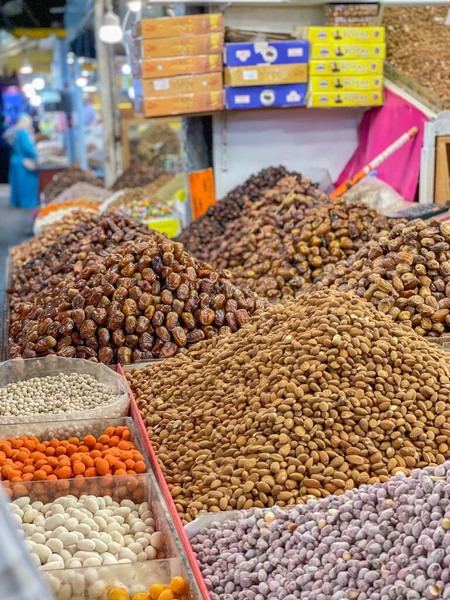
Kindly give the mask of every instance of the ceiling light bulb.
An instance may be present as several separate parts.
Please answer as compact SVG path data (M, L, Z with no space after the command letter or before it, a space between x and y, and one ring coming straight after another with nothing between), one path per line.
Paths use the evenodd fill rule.
M87 78L85 77L80 77L76 79L76 84L77 86L82 88L86 86L88 82Z
M29 62L28 58L26 56L23 61L22 67L19 69L19 73L25 75L27 75L33 73L33 69Z
M30 98L30 102L31 106L35 107L39 107L40 106L42 102L42 98L40 96L36 95Z
M105 14L103 18L102 24L99 31L99 37L102 42L109 44L113 44L118 43L122 40L123 36L123 31L121 25L120 18L112 10L108 10Z
M121 71L123 75L130 75L131 73L131 69L130 65L126 64L125 64L121 66Z
M36 91L32 84L31 83L27 83L22 86L22 90L24 94L27 98L31 98L31 97L36 95Z
M127 2L127 6L129 10L136 13L140 11L142 7L142 3L141 0L130 0Z
M44 78L40 77L35 77L32 81L32 85L34 89L40 91L44 89L45 87L45 82Z

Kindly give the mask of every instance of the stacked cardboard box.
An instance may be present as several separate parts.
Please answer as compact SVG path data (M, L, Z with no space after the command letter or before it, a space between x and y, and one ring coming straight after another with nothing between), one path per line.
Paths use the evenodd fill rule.
M135 92L135 108L146 116L152 117L213 111L223 109L222 72L223 30L222 14L207 14L175 17L144 19L136 24L134 31L134 41L131 49L132 61L133 84Z
M309 57L309 42L295 40L291 41L244 43L229 43L225 45L224 59L225 103L227 109L240 109L293 106L305 106L307 87L307 65Z
M383 60L385 56L384 27L310 27L308 31L308 38L311 44L311 55L308 105L312 107L351 106L374 106L383 104Z

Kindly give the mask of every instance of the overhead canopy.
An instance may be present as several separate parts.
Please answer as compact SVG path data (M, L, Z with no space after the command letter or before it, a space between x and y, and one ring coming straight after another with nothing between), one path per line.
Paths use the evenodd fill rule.
M20 30L21 35L27 34L25 30L34 30L35 35L37 30L45 30L41 32L49 34L63 29L64 8L66 3L65 0L0 0L0 28L8 30L15 34L15 30Z

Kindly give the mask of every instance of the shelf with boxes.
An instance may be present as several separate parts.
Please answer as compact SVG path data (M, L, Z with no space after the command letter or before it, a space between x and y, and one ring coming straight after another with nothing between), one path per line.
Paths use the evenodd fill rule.
M307 33L308 38L311 45L310 49L311 55L309 85L308 106L313 107L348 106L375 106L383 104L383 60L385 56L384 28L380 27L309 27Z
M223 19L221 14L181 16L140 20L135 26L133 32L133 41L130 47L130 53L135 95L135 109L148 117L209 112L223 109L222 72L223 28Z
M135 93L135 108L147 117L177 114L209 114L223 109L234 110L285 107L375 106L383 104L383 61L385 54L384 31L383 27L305 27L304 39L224 43L223 14L208 14L146 19L138 22L133 31L133 40L130 50Z

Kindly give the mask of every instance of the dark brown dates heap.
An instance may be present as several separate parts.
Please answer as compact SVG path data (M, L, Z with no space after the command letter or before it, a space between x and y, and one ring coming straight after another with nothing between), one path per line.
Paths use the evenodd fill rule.
M91 171L82 169L72 165L71 167L57 174L45 187L43 191L44 199L45 203L48 204L62 192L76 183L85 182L97 187L104 187L103 181L94 175Z
M145 163L136 163L124 171L115 182L111 188L115 191L119 191L128 188L142 187L150 184L160 177L165 174L165 170L160 167L152 166Z
M288 175L301 178L298 174L288 172L284 166L266 168L251 177L228 193L227 196L208 209L204 215L189 225L176 240L184 244L187 251L197 257L201 255L204 247L210 242L211 238L223 235L227 224L240 217L242 209L253 202L260 200L262 191L275 187L280 180Z
M81 270L82 261L91 253L99 254L105 249L134 239L138 236L152 236L151 230L134 219L110 214L106 216L92 215L89 220L81 222L52 243L42 247L41 251L20 267L13 264L11 286L9 290L11 306L15 307L18 301L27 300L46 288L53 287L58 284L66 274L71 272L75 275L77 270Z
M158 234L151 237L123 244L84 268L73 284L61 283L50 292L38 294L33 303L23 303L20 308L11 318L9 346L11 357L33 358L55 353L61 356L84 358L109 364L118 362L125 364L141 360L170 357L202 340L237 331L248 321L255 310L263 307L263 301L255 299L252 293L241 291L231 281L208 265L200 265L183 248L181 244L173 242Z
M438 220L426 223L418 219L407 224L397 225L386 235L380 235L365 246L347 262L337 268L335 273L323 280L322 284L343 290L352 290L371 302L382 312L388 314L395 320L414 328L419 335L436 337L450 331L450 234Z

